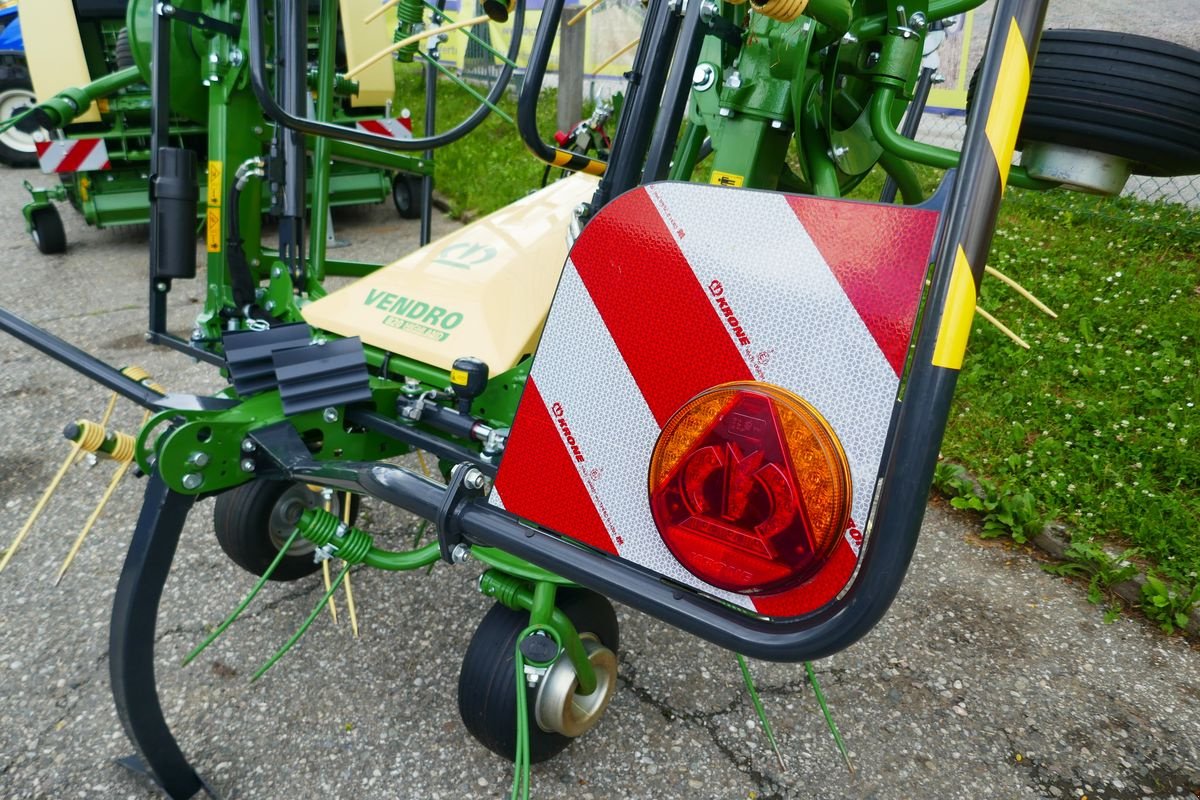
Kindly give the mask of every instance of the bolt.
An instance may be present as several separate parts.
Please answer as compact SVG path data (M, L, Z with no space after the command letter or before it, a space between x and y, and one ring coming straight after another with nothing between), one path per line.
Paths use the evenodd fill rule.
M471 468L464 477L464 485L468 488L474 490L481 490L487 481L484 475L479 469Z
M693 75L693 86L696 91L704 91L710 88L714 85L716 77L716 69L710 64L704 63L697 66Z
M187 460L188 464L201 469L208 465L210 459L208 454L200 451L197 451L190 454Z
M203 478L200 474L194 473L188 473L183 476L181 481L184 488L190 490L195 490L202 484Z
M770 124L771 129L780 130L784 127L782 121L778 120L772 120Z
M917 31L923 30L926 25L926 17L924 13L917 11L910 17L909 22L910 27Z
M274 266L271 271L271 277L276 279L282 277L283 273L283 269L278 266Z
M274 310L276 304L274 300L269 300L264 304L264 309L269 312Z
M841 158L845 156L849 151L849 147L839 146L840 147L835 147L832 154L834 158Z
M323 415L324 421L331 424L337 422L340 417L336 408L330 407L324 410Z
M469 558L470 552L469 546L460 543L454 547L451 553L451 559L453 564L460 564L464 562Z
M858 38L851 33L848 32L844 34L842 39L842 43L847 44L854 44L858 42Z
M253 453L256 449L256 443L251 439L247 438L242 441L241 446L242 451L246 453Z
M732 112L730 108L725 107L719 108L719 116L727 118L732 117Z
M240 467L243 472L254 472L256 468L255 460L251 458L246 458L241 460Z
M866 65L868 68L876 66L881 61L881 53L874 51L867 54L866 61Z
M242 51L238 48L233 48L229 55L229 61L232 66L237 67L241 65L244 57Z
M160 292L168 292L168 286L166 282L161 282L161 281L155 284L155 289Z
M735 89L739 88L742 84L740 73L735 69L727 75L724 81L724 86Z
M321 494L322 500L327 503L331 502L333 497L333 490L329 488L321 488Z

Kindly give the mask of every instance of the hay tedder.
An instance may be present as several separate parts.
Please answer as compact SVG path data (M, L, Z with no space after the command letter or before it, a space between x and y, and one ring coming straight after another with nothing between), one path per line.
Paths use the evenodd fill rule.
M550 757L599 722L617 686L618 625L609 597L741 655L800 664L849 647L880 621L899 590L913 552L1005 185L1111 192L1132 172L1186 173L1200 166L1193 86L1171 77L1200 67L1198 54L1158 43L1154 69L1142 63L1147 40L1093 32L1040 34L1047 0L999 0L961 152L918 143L896 131L916 86L929 25L977 6L980 0L786 0L749 3L651 0L607 160L545 143L536 127L537 104L564 2L545 2L520 93L517 126L536 157L576 174L327 295L320 280L328 269L304 249L305 138L318 154L375 148L433 150L452 135L388 142L329 123L320 89L314 116L305 109L307 5L259 0L154 3L141 39L172 74L153 73L154 118L162 118L180 80L204 80L175 66L178 49L201 48L223 77L208 90L209 115L235 113L226 103L244 103L267 121L262 133L208 152L209 248L228 255L209 265L209 299L190 341L173 340L152 320L152 337L220 366L230 386L212 397L161 393L2 310L0 327L147 409L151 417L129 448L147 478L144 502L115 596L110 645L112 687L120 717L148 772L169 797L188 798L205 788L164 720L154 679L153 646L159 599L187 516L198 498L216 496L215 529L224 552L263 581L299 579L333 557L344 564L318 609L357 564L394 572L473 559L486 565L477 588L497 602L480 624L463 660L458 701L464 725L486 747L517 764L513 795L528 791L528 764ZM194 223L187 158L164 136L153 144L150 295L159 308L171 281L192 278L192 241L176 242ZM266 249L240 195L261 174L257 135L281 141L284 234L278 251ZM405 509L434 524L436 540L396 550L354 522L359 497ZM878 165L897 183L904 205L841 200ZM403 52L430 12L446 23L436 5L399 0L395 50ZM393 462L411 451L434 456L444 481ZM948 170L936 193L923 193L918 164ZM483 8L523 29L521 0ZM690 183L701 161L710 168L711 184ZM327 190L318 156L314 208ZM1033 70L1040 39L1050 67ZM317 13L331 21L334 0L322 0ZM224 95L244 80L254 95ZM1143 147L1150 118L1157 146ZM486 100L503 92L507 68Z
M152 154L152 3L126 0L42 0L21 6L20 23L25 42L24 59L36 94L46 102L2 135L29 138L44 173L58 178L58 184L46 189L26 183L32 200L23 208L27 229L41 253L63 253L68 243L55 202L68 202L95 228L144 224L150 221L151 205L147 190ZM210 162L241 161L271 144L271 125L258 110L231 29L218 27L175 34L179 37L172 66L172 103L163 139ZM334 77L391 43L382 25L364 25L363 18L376 4L359 0L340 1L331 31L333 46L324 48L315 14L297 58L305 60L312 86L331 85L320 110L322 120L407 138L412 134L408 114L391 112L396 86L390 62L376 62L350 79ZM369 160L334 148L332 165L313 169L314 185L326 186L323 208L383 202L390 196L405 219L420 215L420 176L431 172L421 157L386 153ZM281 216L283 197L268 184L261 197L250 192L243 202L263 207L261 212ZM216 213L221 204L207 194L209 172L202 169L194 178L199 190L198 219L204 223L210 206ZM172 5L185 17L200 10L200 4L183 1ZM323 74L318 55L324 49L332 57ZM232 46L228 55L211 52L212 43Z

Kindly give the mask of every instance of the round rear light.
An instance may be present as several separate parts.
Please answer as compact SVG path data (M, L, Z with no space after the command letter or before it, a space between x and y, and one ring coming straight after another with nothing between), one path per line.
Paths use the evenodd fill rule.
M740 382L713 387L690 400L671 417L660 434L650 463L649 486L651 511L660 535L673 555L695 576L720 589L745 594L782 592L806 581L828 560L848 521L852 492L848 460L830 425L810 403L782 388L760 382Z

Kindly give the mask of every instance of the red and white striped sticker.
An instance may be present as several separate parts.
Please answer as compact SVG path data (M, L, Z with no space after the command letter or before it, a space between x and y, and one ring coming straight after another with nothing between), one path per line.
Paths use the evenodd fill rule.
M405 108L399 117L374 120L361 120L356 123L356 128L361 131L397 139L411 139L413 135L413 126L410 112Z
M639 188L610 203L585 229L569 256L522 398L491 501L521 517L747 609L776 618L796 617L825 605L842 591L853 573L869 515L937 221L934 211L846 201L832 201L693 184L668 183ZM652 520L647 486L650 457L663 425L688 400L714 385L753 379L786 388L810 402L834 428L850 462L853 487L851 522L828 563L802 585L774 595L740 595L718 589L693 576L671 555Z
M47 141L36 141L35 145L41 169L46 174L60 174L77 172L109 170L111 166L104 139L56 139Z

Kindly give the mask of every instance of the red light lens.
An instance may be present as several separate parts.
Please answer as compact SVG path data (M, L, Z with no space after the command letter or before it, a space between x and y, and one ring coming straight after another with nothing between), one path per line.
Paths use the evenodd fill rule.
M651 512L665 544L685 568L714 587L745 594L781 592L803 583L826 562L847 522L852 493L848 461L829 424L808 402L781 388L761 383L738 383L715 387L695 397L673 415L661 432L651 462L649 481Z

